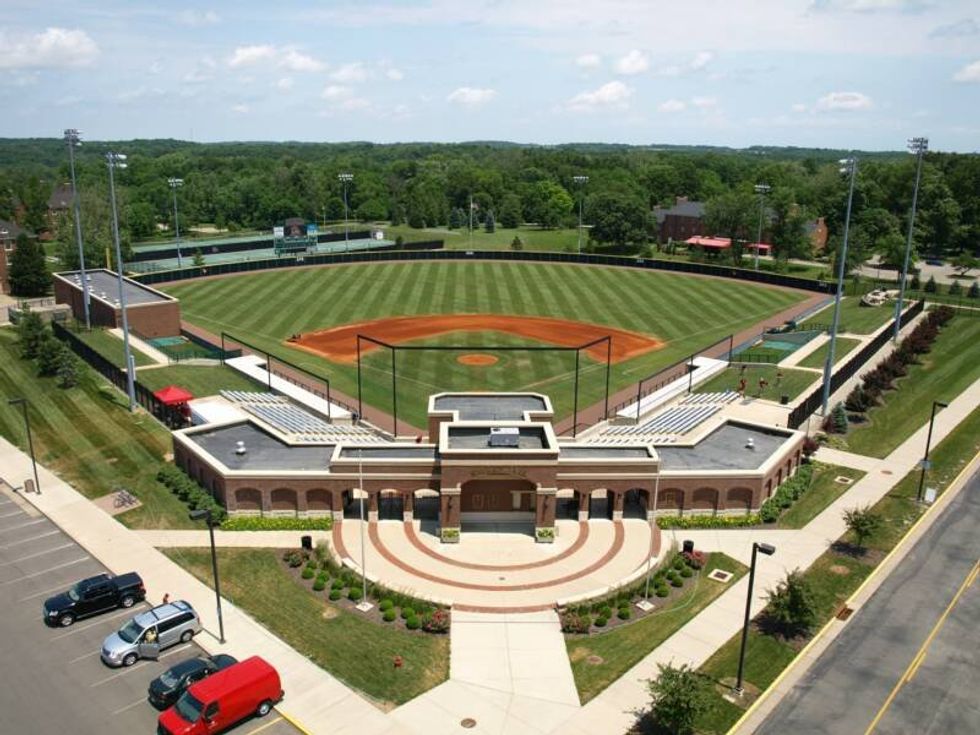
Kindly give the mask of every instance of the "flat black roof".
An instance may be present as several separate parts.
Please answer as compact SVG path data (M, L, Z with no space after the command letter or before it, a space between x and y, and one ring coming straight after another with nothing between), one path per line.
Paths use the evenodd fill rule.
M329 467L329 460L335 445L289 445L250 422L246 422L202 432L186 434L188 438L231 470L326 471ZM247 453L240 455L235 452L238 441L243 441Z
M454 449L479 449L505 452L517 449L541 449L548 448L548 444L544 429L538 426L526 427L519 427L519 438L517 447L493 447L489 446L490 427L472 427L451 425L448 430L449 448Z
M450 395L437 397L434 403L434 408L439 411L457 411L461 420L485 420L518 421L524 419L524 413L528 411L542 412L546 410L545 401L540 396L526 395Z
M655 446L661 460L661 469L665 471L678 470L750 470L760 468L791 435L785 431L777 429L764 429L735 422L727 422L692 447L672 446ZM749 438L753 439L753 448L749 449L746 444Z
M118 277L115 272L102 269L86 270L89 286L89 291L91 296L115 305L119 296ZM123 277L123 287L128 307L149 303L174 301L173 298L149 288L135 281ZM80 271L58 273L63 278L77 288L82 289Z
M432 446L389 445L391 446L350 447L346 446L341 448L340 456L344 458L356 459L360 456L365 459L414 458L433 459L437 457L437 448Z
M594 445L580 445L576 446L562 445L559 450L562 457L573 458L651 458L649 451L643 447L625 447Z

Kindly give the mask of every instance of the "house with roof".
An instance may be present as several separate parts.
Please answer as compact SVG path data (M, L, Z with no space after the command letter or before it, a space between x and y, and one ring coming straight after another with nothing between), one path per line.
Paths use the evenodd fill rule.
M705 206L703 202L697 201L691 201L686 197L677 196L673 206L668 208L660 207L655 207L653 211L657 222L659 242L665 243L672 239L682 241L693 236L705 235L704 226Z

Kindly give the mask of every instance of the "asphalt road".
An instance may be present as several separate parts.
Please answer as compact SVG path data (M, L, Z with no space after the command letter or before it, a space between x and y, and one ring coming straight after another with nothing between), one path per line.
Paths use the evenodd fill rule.
M103 639L136 613L148 609L147 603L81 620L67 628L51 628L42 621L42 603L47 597L64 590L79 579L107 571L49 520L31 508L23 508L4 488L0 493L0 679L0 733L48 733L107 734L154 733L159 712L146 701L147 683L176 662L203 653L196 644L180 644L161 653L160 661L141 661L129 668L111 669L101 662L99 652ZM247 721L233 730L237 734L295 735L297 731L275 712L263 719Z
M854 614L843 631L758 729L757 733L807 735L859 735L866 732L878 714L882 714L873 731L882 735L980 733L980 626L980 581L973 570L980 556L980 477L977 473L864 606ZM925 657L916 669L912 664L925 644ZM908 680L896 690L896 686L904 677ZM949 615L939 624L946 609Z

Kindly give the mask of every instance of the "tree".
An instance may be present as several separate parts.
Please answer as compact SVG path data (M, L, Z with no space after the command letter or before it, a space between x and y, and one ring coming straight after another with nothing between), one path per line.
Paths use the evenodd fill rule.
M29 297L36 297L46 295L50 286L50 278L48 273L43 250L39 244L22 233L17 237L15 249L10 257L8 279L12 294L16 296Z
M60 355L56 373L58 378L58 383L60 387L66 389L71 388L78 384L80 372L80 364L78 358L66 345Z
M837 403L832 410L831 418L834 431L837 433L842 434L846 433L848 428L848 419L846 409L843 403Z
M511 249L515 251L519 251L523 250L523 242L519 236L515 235L511 243Z
M926 283L923 290L927 293L936 293L938 289L938 286L934 276L930 276L929 280Z
M150 238L155 234L156 228L156 220L153 207L148 203L144 201L138 201L133 203L129 206L127 219L132 236L136 238Z
M372 198L366 200L359 205L355 211L355 215L357 219L363 222L374 222L384 220L389 212L385 204L380 198Z
M39 346L36 358L39 374L43 376L50 376L55 375L62 360L61 355L63 350L68 349L62 342L49 333L46 332Z
M563 187L551 180L544 180L536 183L529 192L529 219L544 228L551 229L560 226L565 218L570 212L573 205L573 199Z
M808 258L811 254L812 244L806 230L807 217L803 209L796 204L793 192L781 189L771 197L769 207L772 217L769 227L774 257L778 260L785 262L792 258Z
M516 194L508 193L502 198L499 210L499 222L502 227L512 229L519 227L522 221L522 208L520 199Z
M975 280L971 285L967 293L967 297L971 299L976 299L980 298L980 284Z
M192 262L194 266L199 268L205 266L205 259L200 247L194 251Z
M865 548L865 542L875 534L883 526L883 518L874 512L869 504L862 508L858 507L844 511L843 516L848 529L854 534L856 545L861 548Z
M818 618L815 599L811 584L798 569L787 574L785 579L767 593L768 603L765 612L765 617L768 622L774 625L788 637L790 637L809 632L816 623Z
M17 321L17 330L21 353L25 359L34 359L37 355L41 345L47 335L47 326L43 321L38 313L31 310L28 306L22 310Z
M589 207L590 211L589 216L592 226L590 237L597 242L622 247L629 243L640 245L644 244L646 239L646 208L644 202L632 197L614 194L600 194L590 200Z
M880 240L876 251L882 265L900 271L904 264L906 244L905 239L896 231L885 236ZM915 262L916 256L913 242L913 248L910 254L910 262Z
M740 263L745 242L750 238L754 239L755 235L752 229L753 222L757 222L758 203L751 194L741 191L732 191L711 198L705 204L705 225L708 232L717 236L729 238L731 242L730 250L733 261L736 265Z
M980 260L968 252L961 252L950 262L960 277L966 277L970 271L980 266Z
M485 232L491 234L495 232L495 218L492 210L488 210L485 218L484 223Z
M963 291L962 286L959 281L955 280L949 285L948 294L951 296L961 296Z
M449 213L448 228L452 230L466 226L467 220L464 210L458 207L453 207Z
M648 689L652 698L651 717L656 724L677 735L693 732L694 726L698 718L710 709L712 701L709 685L699 673L685 664L679 667L675 667L669 664L658 664L659 673L656 679L648 681Z

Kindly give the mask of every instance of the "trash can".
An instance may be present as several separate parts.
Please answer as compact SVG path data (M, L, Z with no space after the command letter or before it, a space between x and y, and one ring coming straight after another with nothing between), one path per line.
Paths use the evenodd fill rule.
M682 549L684 553L692 553L695 547L693 540L684 540L683 543Z
M313 550L312 535L302 535L301 538L301 547L305 550Z
M788 405L789 401L789 395L787 394L782 394L780 399L780 403L783 405Z

